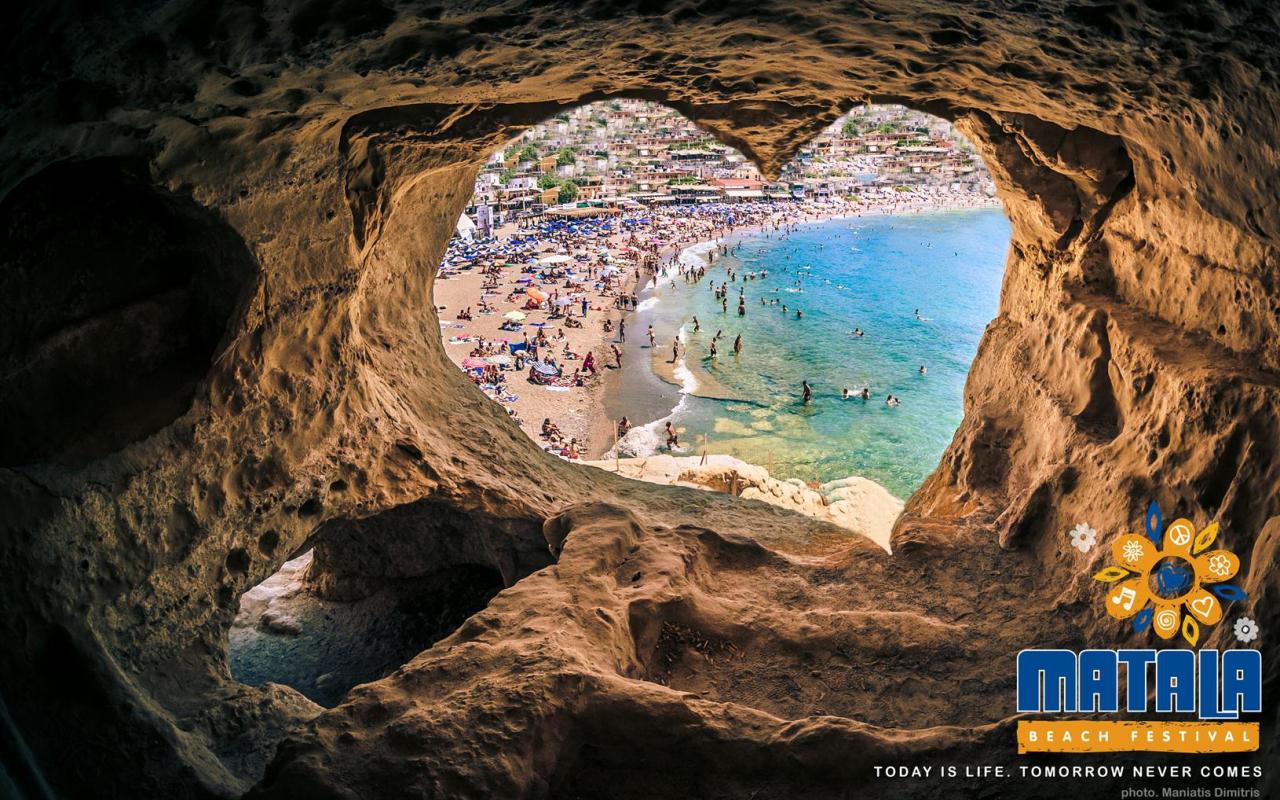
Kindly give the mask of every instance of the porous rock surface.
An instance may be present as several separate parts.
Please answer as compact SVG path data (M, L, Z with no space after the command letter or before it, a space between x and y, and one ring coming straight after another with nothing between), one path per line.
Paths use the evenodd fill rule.
M661 454L656 456L582 462L587 465L635 479L659 484L684 486L731 494L743 499L763 502L834 525L863 537L888 550L893 528L903 509L903 503L874 481L856 476L811 486L799 479L775 479L766 468L724 454L709 454L704 457ZM777 542L762 542L793 549L796 543L784 540Z
M839 795L877 763L1012 759L1012 656L1026 645L1116 646L1139 641L1103 615L1091 580L1113 536L1136 526L1149 499L1200 524L1218 519L1252 598L1237 608L1276 634L1277 482L1280 183L1275 142L1280 25L1273 3L759 2L251 3L178 0L158 5L30 3L5 18L0 109L0 676L9 778L22 793L76 796L482 797ZM543 454L447 362L431 301L432 273L482 160L515 133L560 108L622 93L667 102L773 172L853 102L900 101L956 120L986 158L1014 226L999 314L986 331L965 392L965 419L939 467L907 505L888 555L870 545L831 546L839 530L759 503L585 471ZM451 636L324 714L287 687L239 685L227 671L226 638L240 595L312 543L316 586L359 593L386 575L437 570L420 552L496 570L509 587ZM1079 521L1095 526L1102 545L1086 555L1069 548L1065 531ZM1264 647L1268 731L1275 731L1276 649ZM964 783L896 784L913 796L964 791ZM1227 644L1225 623L1206 642Z

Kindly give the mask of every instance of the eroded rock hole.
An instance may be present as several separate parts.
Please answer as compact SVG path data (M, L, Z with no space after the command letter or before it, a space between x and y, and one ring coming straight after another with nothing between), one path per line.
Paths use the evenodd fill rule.
M468 617L484 608L503 588L551 561L538 520L499 519L465 512L431 501L402 506L370 519L334 521L321 527L299 554L241 597L239 610L229 634L229 662L234 678L247 684L280 683L291 686L321 706L335 706L353 686L381 678L454 632ZM264 552L277 546L269 531L258 544Z
M962 419L964 382L982 331L994 315L1011 228L976 149L950 122L900 106L860 106L804 147L776 181L765 178L750 161L670 109L640 100L610 100L559 113L495 153L484 167L438 272L433 294L446 328L446 351L544 450L650 482L695 486L771 503L870 537L884 547L903 502L936 466Z
M0 204L3 222L0 268L0 464L11 465L48 461L79 465L155 432L186 411L256 273L256 262L237 233L216 214L189 199L151 184L144 171L114 158L55 164L17 185Z

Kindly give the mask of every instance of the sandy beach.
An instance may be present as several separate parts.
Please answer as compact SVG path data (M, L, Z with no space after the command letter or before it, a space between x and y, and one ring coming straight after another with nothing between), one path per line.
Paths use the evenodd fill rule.
M597 458L613 448L616 422L608 418L603 400L618 382L617 355L623 351L621 336L646 336L631 325L637 290L653 281L660 284L680 279L681 270L707 260L706 251L756 233L839 218L968 209L990 205L989 198L969 195L935 197L926 202L857 205L841 202L798 202L680 207L630 212L602 223L499 229L492 241L477 248L455 239L437 277L434 294L449 359L470 374L487 396L504 406L525 432L549 450L571 458ZM680 361L671 362L667 342L654 347L651 368L665 380L680 385ZM529 379L531 361L523 355L536 348L538 362L554 367L553 379L545 386ZM518 257L511 257L501 244L519 242ZM704 377L699 380L698 393L716 393ZM544 419L558 432L544 437Z

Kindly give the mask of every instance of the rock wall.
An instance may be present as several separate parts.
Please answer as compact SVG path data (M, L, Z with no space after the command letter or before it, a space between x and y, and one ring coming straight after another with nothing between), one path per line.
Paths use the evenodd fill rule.
M236 796L258 782L282 732L294 728L258 791L264 794L518 796L597 789L617 769L643 790L715 757L766 796L800 792L822 764L853 780L875 754L1007 752L1008 687L976 679L970 701L910 709L913 701L1032 642L1119 641L1116 626L1097 617L1088 578L1105 548L1086 558L1066 546L1064 529L1084 520L1108 538L1135 525L1149 496L1199 522L1218 519L1257 599L1275 595L1277 488L1277 268L1277 12L1272 5L871 2L417 3L174 2L150 6L27 5L5 24L0 123L0 363L3 467L0 471L0 682L14 782L33 797L47 784L66 796ZM820 565L758 549L741 534L807 541L830 534L817 523L714 495L584 473L541 453L446 362L430 297L434 269L481 160L513 134L562 106L622 94L667 102L774 172L814 133L858 101L900 101L959 121L995 174L1015 231L1000 306L970 374L962 429L894 532L894 558L856 547ZM529 564L545 521L555 563L511 587L453 637L299 729L317 710L286 687L249 688L230 680L224 647L238 599L333 521L370 519L425 501L464 519L503 520L508 565ZM731 655L762 636L768 641L750 667L783 676L817 650L817 680L853 665L896 713L859 703L851 682L833 695L745 682ZM110 218L65 213L87 201L94 209L140 210L157 228L109 236ZM50 388L39 373L75 377L71 410L9 387ZM909 689L891 678L945 648L937 682ZM753 630L729 623L752 594L780 610ZM661 572L655 583L623 569L633 548ZM182 280L153 279L160 255L185 262ZM452 687L480 678L491 688L434 705ZM636 732L653 746L622 770ZM1250 607L1271 634L1274 611ZM693 580L705 598L677 602ZM31 214L64 213L43 230ZM957 728L919 730L943 718Z

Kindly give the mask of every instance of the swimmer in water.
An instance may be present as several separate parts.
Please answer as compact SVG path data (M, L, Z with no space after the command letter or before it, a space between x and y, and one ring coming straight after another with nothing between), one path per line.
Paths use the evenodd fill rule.
M922 375L927 375L927 367L923 365L922 364L919 368L919 374Z
M812 388L807 382L807 380L802 380L802 400L803 404L807 405L811 403L812 395Z

